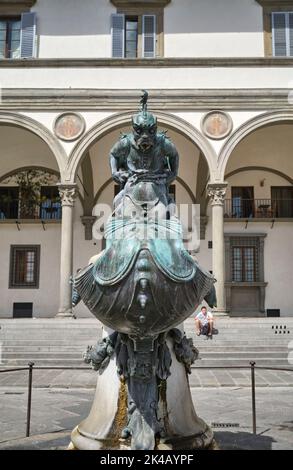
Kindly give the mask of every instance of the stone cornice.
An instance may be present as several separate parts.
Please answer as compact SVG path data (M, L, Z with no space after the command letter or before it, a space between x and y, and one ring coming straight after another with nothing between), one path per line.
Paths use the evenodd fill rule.
M126 9L130 7L164 7L169 4L172 0L110 0L113 5L118 8L126 8Z
M254 58L249 57L247 58L167 58L145 59L114 59L110 58L94 59L81 58L71 59L48 59L44 58L40 59L0 59L0 68L92 68L117 68L121 67L136 68L134 67L145 68L167 67L174 68L211 67L223 67L227 68L242 67L293 67L293 57L264 57Z
M264 7L278 7L289 6L293 6L293 1L291 0L256 0L257 3Z
M168 90L152 89L149 102L152 110L157 111L162 109L166 111L187 110L199 110L203 111L212 109L231 110L252 110L293 109L288 100L289 89L172 89ZM60 111L75 110L123 111L136 109L140 90L86 89L14 89L2 89L2 100L0 104L0 110L53 110Z
M25 11L28 11L36 2L36 0L0 0L0 15L10 15L19 14Z
M0 0L0 7L3 6L10 6L14 7L19 5L23 5L31 7L35 4L37 0Z

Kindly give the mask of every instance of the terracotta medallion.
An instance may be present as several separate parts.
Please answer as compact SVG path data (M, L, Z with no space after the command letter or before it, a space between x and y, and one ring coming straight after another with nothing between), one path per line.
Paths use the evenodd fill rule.
M82 116L76 113L71 113L67 112L60 115L56 118L54 125L54 131L56 136L61 139L67 141L72 141L78 139L83 133L85 129L85 122Z
M201 123L203 133L210 139L216 139L220 140L228 136L231 132L233 127L233 123L230 115L222 111L211 111L204 116Z

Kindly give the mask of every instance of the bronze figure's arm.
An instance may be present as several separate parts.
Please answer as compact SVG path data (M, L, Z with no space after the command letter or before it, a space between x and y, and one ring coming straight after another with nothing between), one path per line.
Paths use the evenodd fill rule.
M124 137L114 145L110 152L109 159L110 166L112 175L114 181L123 186L127 180L129 176L126 166L126 161L129 150L129 143L127 137Z
M167 185L170 185L176 178L178 174L179 162L179 155L175 146L169 139L165 139L165 155L167 162L168 171L167 178Z

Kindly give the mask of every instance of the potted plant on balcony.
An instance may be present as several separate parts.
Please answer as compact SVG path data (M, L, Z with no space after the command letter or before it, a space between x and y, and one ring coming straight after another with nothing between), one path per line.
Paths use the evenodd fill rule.
M20 170L10 177L13 182L19 186L20 202L20 219L34 219L39 217L39 209L43 198L41 198L41 187L47 185L52 184L52 178L57 176L51 174L45 170L41 169L28 169L24 170Z
M49 198L45 196L44 195L41 199L41 210L44 210L49 217L47 218L53 218L53 215L60 211L60 206L61 202L60 201L60 197L53 197Z

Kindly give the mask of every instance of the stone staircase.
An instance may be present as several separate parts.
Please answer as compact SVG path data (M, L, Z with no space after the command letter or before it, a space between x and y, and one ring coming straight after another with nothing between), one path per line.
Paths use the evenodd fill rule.
M236 319L221 317L215 320L218 334L214 334L212 341L195 335L194 319L190 318L185 323L185 329L187 336L192 337L195 345L199 349L200 357L196 362L195 367L231 366L248 365L253 359L259 366L288 367L289 342L292 341L291 350L293 352L293 318L240 318ZM87 319L70 320L52 319L36 319L0 320L0 357L1 367L22 366L32 360L36 365L57 366L84 366L82 355L88 345L94 344L101 336L101 325L96 319ZM289 366L293 369L293 363Z
M207 366L207 367L218 366L246 366L251 361L255 361L258 366L280 367L293 367L293 362L291 366L288 362L289 349L291 341L291 351L293 351L293 318L233 318L235 319L218 318L215 323L215 327L219 332L213 336L212 340L207 340L202 336L199 337L195 335L194 319L189 319L185 324L185 331L188 336L193 338L195 346L199 349L199 359L196 363L196 367Z
M101 336L101 323L94 319L89 318L76 320L68 319L34 319L0 320L0 344L2 347L2 353L1 358L2 366L26 365L30 360L36 365L53 366L85 366L82 355L88 345L94 345Z

